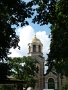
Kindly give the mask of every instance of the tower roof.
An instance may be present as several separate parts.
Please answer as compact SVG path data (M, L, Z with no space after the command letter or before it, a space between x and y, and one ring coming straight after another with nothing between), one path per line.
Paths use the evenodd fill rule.
M32 39L31 43L36 43L40 44L41 42L36 36L36 34L35 34L33 39Z

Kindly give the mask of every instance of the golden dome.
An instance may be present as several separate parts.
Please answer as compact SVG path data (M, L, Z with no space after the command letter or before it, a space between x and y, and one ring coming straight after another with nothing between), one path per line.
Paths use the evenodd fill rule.
M36 33L34 37L31 42L32 43L36 43L40 44L42 42L36 37Z

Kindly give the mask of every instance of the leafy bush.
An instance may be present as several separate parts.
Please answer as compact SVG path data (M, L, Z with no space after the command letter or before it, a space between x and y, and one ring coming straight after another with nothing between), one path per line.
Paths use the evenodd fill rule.
M68 90L68 82L64 84L60 89L61 90Z

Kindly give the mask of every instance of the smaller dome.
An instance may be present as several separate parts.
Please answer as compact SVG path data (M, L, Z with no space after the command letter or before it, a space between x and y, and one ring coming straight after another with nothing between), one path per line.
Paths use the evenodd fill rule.
M42 42L36 37L36 33L34 37L31 42L32 43L36 43L40 44Z

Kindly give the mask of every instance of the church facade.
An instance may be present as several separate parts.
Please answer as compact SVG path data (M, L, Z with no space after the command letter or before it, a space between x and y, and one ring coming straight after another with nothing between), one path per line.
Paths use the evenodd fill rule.
M44 74L44 68L45 58L43 56L43 52L42 51L43 45L40 40L36 37L36 34L30 43L28 43L28 55L36 58L36 66L38 66L39 71L38 71L36 79L38 80L38 81L34 89L32 90L39 90L50 89L59 90L59 89L62 85L66 83L67 79L64 75L62 79L59 77L58 77L56 73L51 71L51 72Z

